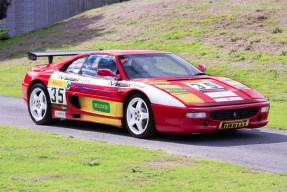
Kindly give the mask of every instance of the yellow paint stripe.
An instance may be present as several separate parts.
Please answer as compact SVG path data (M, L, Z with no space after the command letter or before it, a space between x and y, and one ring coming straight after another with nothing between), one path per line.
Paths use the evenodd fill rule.
M170 85L173 84L167 81L146 81L147 83L152 84L166 85Z
M223 77L216 77L216 79L221 80L229 80L229 78Z
M182 82L182 83L187 85L193 83L197 83L210 82L206 80L194 80L192 81L186 81Z
M179 88L183 88L177 85L154 85L157 87L164 89L170 89Z
M48 86L57 87L62 88L66 88L67 81L63 80L49 79Z
M188 94L189 93L177 92L171 92L169 93L177 97L180 95L184 94Z
M236 85L242 85L242 84L236 81L231 80L227 82L224 83L226 83L233 86Z
M185 93L187 94L180 93L182 94L174 94L174 95L185 103L187 104L200 103L205 103L202 99L191 93Z
M111 125L118 126L122 126L122 122L121 120L108 118L98 117L87 115L82 115L81 114L80 119L84 121L88 121L98 123Z
M86 97L79 97L79 101L81 108L81 110L88 112L90 112L96 114L113 117L123 117L123 103L99 99ZM93 105L93 101L101 102L109 104L110 111L108 112L104 112L97 110L95 110Z

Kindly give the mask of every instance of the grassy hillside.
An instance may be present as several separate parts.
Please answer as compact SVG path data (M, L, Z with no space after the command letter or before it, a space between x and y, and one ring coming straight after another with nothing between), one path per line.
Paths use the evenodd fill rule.
M94 49L102 48L107 49L124 49L131 48L164 50L176 53L194 64L203 63L208 66L208 73L233 78L243 82L258 90L270 100L272 105L270 117L271 122L268 127L287 129L287 71L287 3L283 0L271 0L267 1L255 0L178 0L171 1L163 0L144 1L140 0L133 0L126 2L112 5L89 11L65 21L34 32L17 37L0 43L0 72L1 76L0 89L0 95L21 96L20 84L27 69L36 64L28 61L24 56L27 51ZM47 60L40 60L41 63Z

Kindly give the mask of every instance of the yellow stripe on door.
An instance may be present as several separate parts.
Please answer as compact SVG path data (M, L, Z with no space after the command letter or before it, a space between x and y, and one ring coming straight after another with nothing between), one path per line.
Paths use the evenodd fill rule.
M87 115L82 115L81 114L80 119L84 121L88 121L98 123L111 125L118 126L120 126L118 127L122 126L122 121L118 119L114 119L108 118L98 117Z
M112 117L123 117L123 103L119 102L105 100L87 97L79 97L79 101L81 109L82 110L88 112L90 112L96 114Z

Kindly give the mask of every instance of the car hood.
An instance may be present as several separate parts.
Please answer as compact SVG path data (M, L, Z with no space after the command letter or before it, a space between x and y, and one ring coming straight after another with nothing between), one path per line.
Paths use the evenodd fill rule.
M241 104L259 102L267 101L263 96L256 91L241 83L234 80L228 78L203 76L190 79L185 79L147 80L144 82L159 89L171 95L179 100L187 106L191 105L204 106L214 106L234 104Z

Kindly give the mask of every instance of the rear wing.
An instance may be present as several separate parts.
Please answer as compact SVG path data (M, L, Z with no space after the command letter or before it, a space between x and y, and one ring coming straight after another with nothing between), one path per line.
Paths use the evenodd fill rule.
M48 57L49 64L53 62L54 55L55 56L70 56L86 53L93 52L96 50L83 50L81 51L64 51L48 52L28 52L28 59L34 61L36 61L38 57Z

